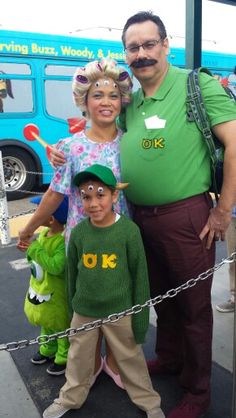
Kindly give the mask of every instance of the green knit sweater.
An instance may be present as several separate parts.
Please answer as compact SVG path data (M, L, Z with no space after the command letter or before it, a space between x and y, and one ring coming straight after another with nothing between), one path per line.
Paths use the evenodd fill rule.
M118 313L137 304L141 304L150 298L148 277L146 260L142 241L139 229L135 223L122 215L120 219L112 225L107 227L97 227L91 224L89 219L85 219L72 230L68 249L67 276L68 293L70 310L87 317L103 318L113 313ZM145 308L139 313L132 316L132 326L136 342L140 344L144 342L149 323L149 309Z

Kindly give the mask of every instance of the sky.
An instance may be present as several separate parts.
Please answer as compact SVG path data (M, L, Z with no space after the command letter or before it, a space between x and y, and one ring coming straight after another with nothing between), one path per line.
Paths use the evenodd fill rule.
M165 24L170 41L170 46L185 47L185 6L186 0L122 0L118 1L106 0L89 1L73 0L67 0L63 2L58 2L47 0L9 0L1 2L0 29L59 34L83 37L120 40L122 27L131 15L142 10L152 10L155 14L159 15ZM225 5L209 0L202 0L203 8L202 31L202 49L236 54L236 6Z

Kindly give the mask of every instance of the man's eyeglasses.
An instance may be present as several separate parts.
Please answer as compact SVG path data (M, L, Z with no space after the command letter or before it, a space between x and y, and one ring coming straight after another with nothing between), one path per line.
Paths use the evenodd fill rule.
M153 40L147 41L142 44L138 45L135 45L128 47L125 48L126 54L131 55L137 54L138 53L140 48L142 47L144 50L151 51L154 47L160 43L162 39L161 38L158 40Z

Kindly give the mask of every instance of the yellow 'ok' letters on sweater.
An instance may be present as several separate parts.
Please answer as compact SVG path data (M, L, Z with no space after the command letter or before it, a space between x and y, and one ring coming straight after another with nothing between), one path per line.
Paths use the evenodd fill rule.
M117 256L114 254L109 255L107 254L102 254L102 262L101 264L102 268L110 268L114 269L116 266L116 262ZM91 269L96 267L98 262L96 254L84 254L82 255L83 259L83 264L86 268L90 268Z

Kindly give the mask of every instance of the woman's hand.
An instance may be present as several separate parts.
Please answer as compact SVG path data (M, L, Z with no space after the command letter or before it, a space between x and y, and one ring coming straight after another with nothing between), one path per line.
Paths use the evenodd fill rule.
M31 242L29 241L23 241L19 239L17 243L17 249L18 249L23 252L27 251L28 248Z
M18 234L17 249L21 250L19 251L25 252L28 248L31 243L33 237L33 233L28 231L27 230L27 226L26 228L19 230Z

